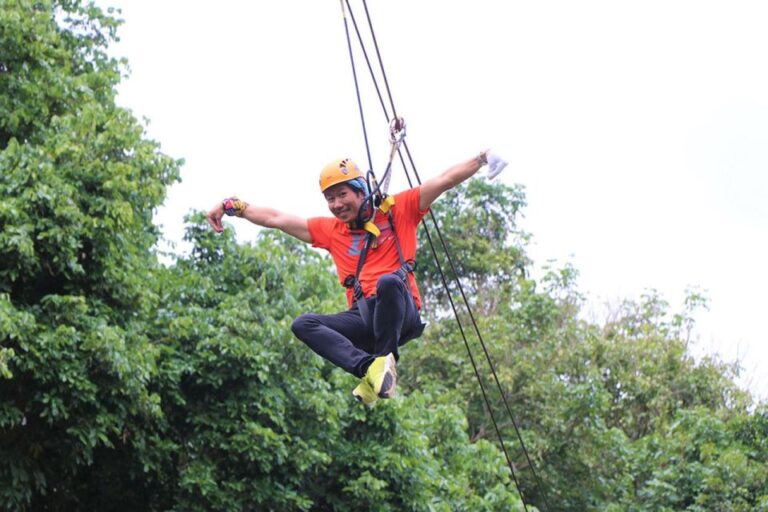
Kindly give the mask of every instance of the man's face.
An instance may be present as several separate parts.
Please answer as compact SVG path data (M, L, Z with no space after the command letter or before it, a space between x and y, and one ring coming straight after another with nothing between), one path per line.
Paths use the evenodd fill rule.
M362 192L358 192L344 182L331 187L324 191L324 195L331 213L341 221L347 223L355 221L356 217L364 199Z

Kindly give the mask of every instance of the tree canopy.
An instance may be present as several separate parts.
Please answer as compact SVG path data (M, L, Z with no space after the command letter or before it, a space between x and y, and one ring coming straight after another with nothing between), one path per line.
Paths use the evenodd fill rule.
M739 511L768 509L768 411L733 383L739 367L711 359L695 360L687 349L697 309L706 306L706 298L692 291L684 311L674 312L656 292L624 303L604 322L585 321L576 268L564 264L535 279L518 219L525 202L524 189L472 181L442 197L433 210L454 261L432 258L425 239L420 244L418 273L430 326L423 337L402 348L399 397L366 410L351 398L352 378L318 357L290 334L291 320L305 311L334 312L346 306L329 258L286 236L263 232L255 243L238 243L231 228L216 236L197 212L185 219L191 251L162 266L156 247L160 235L152 215L180 175L181 161L165 155L131 113L114 102L124 64L106 54L120 24L111 14L80 0L0 0L0 401L0 508L11 510L110 510L503 511L524 509L499 445L456 323L445 302L449 294L460 304L455 283L444 291L437 267L458 271L501 384L499 392L471 329L467 341L477 359L529 510ZM517 433L525 442L533 468L521 450ZM502 391L516 423L505 416Z

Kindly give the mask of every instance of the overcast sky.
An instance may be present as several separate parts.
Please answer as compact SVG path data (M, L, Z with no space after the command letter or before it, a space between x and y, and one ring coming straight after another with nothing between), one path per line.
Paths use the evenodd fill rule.
M549 260L572 263L580 272L579 285L595 311L653 288L678 308L687 287L699 287L710 299L710 310L699 314L694 352L741 360L746 372L741 382L762 397L768 397L768 338L765 328L768 244L768 3L760 1L505 1L369 0L369 7L397 109L408 122L408 143L423 180L490 145L511 163L499 179L526 186L528 204L522 226L534 236L530 252L539 267ZM234 193L249 201L307 216L327 214L316 184L319 168L334 158L349 156L367 166L339 2L335 0L278 2L99 0L122 9L121 41L113 52L129 59L132 76L121 85L119 102L150 121L148 132L170 156L185 159L181 184L173 187L157 218L169 240L181 240L184 214L192 209L208 209L214 202ZM374 169L381 172L387 156L386 123L358 54ZM243 222L236 224L240 240L252 239L257 230ZM365 21L361 3L351 1L359 23ZM396 175L391 191L404 187L405 180Z

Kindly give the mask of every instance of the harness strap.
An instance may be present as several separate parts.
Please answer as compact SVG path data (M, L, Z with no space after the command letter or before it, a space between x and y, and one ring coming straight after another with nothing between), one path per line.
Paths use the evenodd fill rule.
M378 227L374 222L370 221L367 221L363 227L363 229L369 233L369 235L373 235L373 237L378 237L381 233Z
M353 289L353 296L354 300L357 305L366 328L368 327L369 310L359 278L365 261L368 250L376 235L369 231L366 237L363 248L360 255L355 275L350 275L345 278L345 286Z
M401 247L399 242L399 238L395 229L393 218L391 211L387 215L390 227L393 233L395 244L397 251L400 264L402 269L406 263L403 256Z
M365 228L367 232L364 244L359 257L355 275L348 275L344 281L344 286L353 290L353 299L359 310L366 327L368 327L368 322L369 310L359 278L361 274L366 258L369 249L374 242L380 231L372 221L368 221ZM391 208L394 203L394 197L388 196L382 202L386 207L387 218L394 237L395 246L397 251L400 264L400 268L394 272L404 283L412 295L408 274L414 272L416 263L414 259L405 260L394 223Z

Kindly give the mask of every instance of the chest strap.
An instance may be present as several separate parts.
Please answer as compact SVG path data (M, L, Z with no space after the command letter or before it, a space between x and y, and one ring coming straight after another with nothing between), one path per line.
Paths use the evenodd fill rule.
M364 322L368 326L369 311L362 287L359 280L366 258L368 251L375 240L380 234L378 227L371 221L365 224L364 228L367 232L364 244L359 257L355 275L349 274L344 281L344 287L353 289L353 297L354 301L357 305ZM410 294L411 292L410 283L408 279L408 274L414 272L416 264L415 260L405 260L404 258L392 215L391 208L394 203L394 197L388 195L382 203L384 212L387 214L388 221L393 234L395 244L400 264L398 270L394 272L405 284Z

